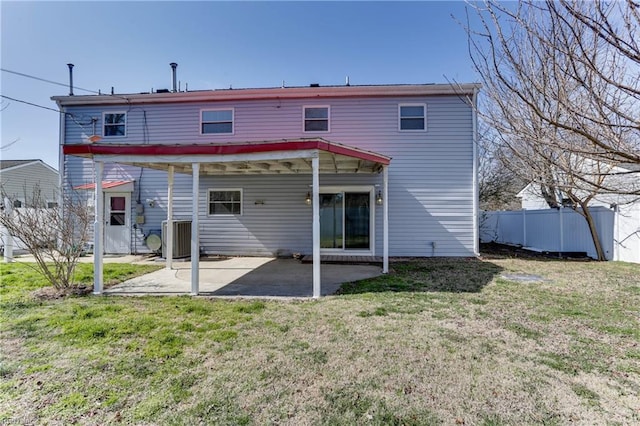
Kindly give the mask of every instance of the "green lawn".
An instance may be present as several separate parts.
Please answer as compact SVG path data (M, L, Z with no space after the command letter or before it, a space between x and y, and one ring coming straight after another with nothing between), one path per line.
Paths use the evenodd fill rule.
M316 301L215 300L186 297L77 297L48 301L36 300L29 295L45 283L19 265L0 264L0 423L37 424L226 424L411 425L434 424L638 424L640 420L640 264L496 258L481 260L431 259L392 263L390 275L343 286L341 294ZM520 283L501 277L509 273L533 273L545 279L538 283ZM126 264L117 272L105 267L105 279L123 279L139 267ZM82 265L78 281L91 282L91 265Z

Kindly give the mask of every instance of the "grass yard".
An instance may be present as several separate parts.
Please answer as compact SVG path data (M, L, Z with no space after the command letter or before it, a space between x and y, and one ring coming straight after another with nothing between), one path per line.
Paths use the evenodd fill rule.
M391 264L392 274L344 286L340 295L313 301L295 302L214 300L186 297L77 297L48 301L34 300L29 294L44 283L13 265L0 265L2 280L0 287L0 424L216 424L365 425L640 424L640 265L498 257L481 260L426 259ZM522 283L502 276L525 273L540 275L545 281Z

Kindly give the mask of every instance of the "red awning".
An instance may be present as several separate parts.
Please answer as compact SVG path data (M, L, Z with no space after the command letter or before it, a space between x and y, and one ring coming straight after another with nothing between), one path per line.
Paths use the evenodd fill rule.
M102 189L107 189L121 186L133 183L133 181L130 180L126 181L102 181ZM95 190L95 183L87 183L89 184L80 185L72 188L75 190Z
M177 155L229 155L261 153L282 151L317 150L386 165L390 164L390 157L381 154L318 138L319 139L306 139L239 143L167 145L163 144L145 145L84 144L72 145L63 145L63 154L81 156L104 155L125 155L148 156Z

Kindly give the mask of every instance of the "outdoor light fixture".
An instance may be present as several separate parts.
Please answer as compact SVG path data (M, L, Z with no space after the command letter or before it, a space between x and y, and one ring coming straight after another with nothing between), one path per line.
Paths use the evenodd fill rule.
M311 205L312 201L311 194L310 192L307 192L305 200L305 202L307 205Z
M376 196L376 204L381 205L383 204L383 199L381 191L378 191L378 192Z

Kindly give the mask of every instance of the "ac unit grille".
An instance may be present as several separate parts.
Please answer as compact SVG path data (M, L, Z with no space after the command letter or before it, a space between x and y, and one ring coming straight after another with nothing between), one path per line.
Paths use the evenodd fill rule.
M189 257L191 256L191 221L183 220L178 221L173 221L173 259ZM163 220L162 227L162 256L166 259L166 236L167 222Z

